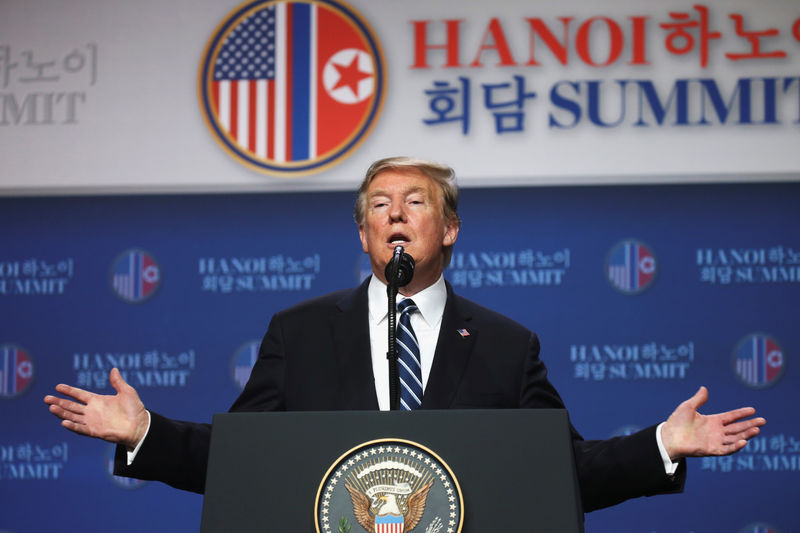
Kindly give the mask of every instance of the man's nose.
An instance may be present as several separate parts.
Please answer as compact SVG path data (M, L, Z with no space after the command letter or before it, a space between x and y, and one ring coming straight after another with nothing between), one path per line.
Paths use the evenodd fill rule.
M390 207L389 214L391 221L396 222L401 222L405 220L405 214L404 207L402 202L392 202Z

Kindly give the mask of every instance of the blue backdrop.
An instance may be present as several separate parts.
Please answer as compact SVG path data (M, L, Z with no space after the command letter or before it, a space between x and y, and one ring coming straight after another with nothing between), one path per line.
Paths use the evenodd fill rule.
M588 438L603 438L664 420L675 406L705 384L711 389L707 413L753 404L769 421L761 435L735 457L690 460L686 493L628 502L587 516L588 532L686 533L755 531L758 525L785 533L800 531L800 519L793 508L800 490L800 428L794 404L800 395L793 363L800 344L798 301L800 294L800 183L464 189L460 211L464 223L447 276L458 292L521 322L540 334L544 359L578 429ZM368 267L351 216L353 193L315 193L26 198L0 198L0 367L3 385L0 389L0 529L18 533L64 530L91 532L197 531L203 498L154 483L132 483L109 475L110 444L73 435L60 427L41 400L59 381L109 393L106 377L111 366L118 366L149 408L175 418L209 422L213 413L226 410L236 397L252 351L275 311L313 296L357 284Z

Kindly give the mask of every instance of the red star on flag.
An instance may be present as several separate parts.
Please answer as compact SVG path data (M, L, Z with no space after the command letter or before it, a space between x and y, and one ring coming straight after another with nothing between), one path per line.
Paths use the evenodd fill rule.
M357 97L359 96L358 85L361 80L372 77L371 73L361 71L358 66L359 56L355 55L349 65L346 66L337 64L334 65L338 72L340 77L333 89L334 90L344 86L349 87L353 94Z

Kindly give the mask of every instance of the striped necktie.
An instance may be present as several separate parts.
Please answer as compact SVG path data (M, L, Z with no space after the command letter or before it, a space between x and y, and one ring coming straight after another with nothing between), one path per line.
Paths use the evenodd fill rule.
M413 410L420 407L423 393L421 372L420 353L418 342L410 322L410 315L418 309L412 299L405 299L397 304L400 315L396 336L398 355L398 370L400 381L400 409L405 410Z

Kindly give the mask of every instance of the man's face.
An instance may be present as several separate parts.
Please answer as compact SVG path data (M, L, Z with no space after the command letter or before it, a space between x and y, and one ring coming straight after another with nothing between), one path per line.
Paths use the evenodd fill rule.
M358 227L363 250L370 255L373 273L385 283L384 270L391 258L395 246L400 245L414 258L416 265L414 278L407 288L400 290L404 294L414 294L435 282L443 271L444 265L443 247L454 245L458 232L457 226L445 222L442 212L440 190L429 178L415 171L405 172L389 170L377 174L366 190L366 205L364 223Z

